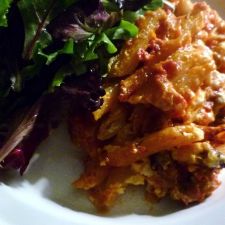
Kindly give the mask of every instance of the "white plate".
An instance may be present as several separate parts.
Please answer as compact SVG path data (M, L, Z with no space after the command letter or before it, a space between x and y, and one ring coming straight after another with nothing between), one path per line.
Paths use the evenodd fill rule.
M198 225L201 223L203 225L225 225L225 172L221 173L221 179L223 183L215 193L203 203L187 208L182 208L178 205L168 200L164 200L160 204L152 205L144 200L142 190L138 189L130 189L119 201L109 214L105 215L96 215L94 208L87 199L85 193L72 188L71 183L74 179L78 177L82 169L80 160L82 156L80 152L74 150L74 146L71 143L68 136L65 132L66 128L63 124L51 137L40 146L40 154L32 164L30 169L23 177L19 177L15 174L9 173L4 173L0 174L0 179L2 182L0 185L0 225L135 225L139 224L146 225L152 224L161 225ZM211 5L219 11L221 15L225 12L225 4L224 0L207 0Z

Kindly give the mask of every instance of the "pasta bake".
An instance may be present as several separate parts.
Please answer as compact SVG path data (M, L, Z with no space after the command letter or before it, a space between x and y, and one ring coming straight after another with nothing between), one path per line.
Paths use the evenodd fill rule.
M147 11L136 23L139 29L138 35L128 40L118 55L112 58L108 66L108 74L104 81L105 96L103 98L104 102L101 108L92 113L73 112L69 120L69 129L73 142L86 152L84 163L85 168L79 179L74 182L75 187L87 191L90 199L98 210L107 210L112 207L119 195L123 194L129 185L145 186L145 197L151 201L157 201L167 196L186 205L201 202L210 195L219 185L218 174L225 165L225 21L212 9L204 2L192 3L188 0L173 0L174 9L167 5L155 11Z

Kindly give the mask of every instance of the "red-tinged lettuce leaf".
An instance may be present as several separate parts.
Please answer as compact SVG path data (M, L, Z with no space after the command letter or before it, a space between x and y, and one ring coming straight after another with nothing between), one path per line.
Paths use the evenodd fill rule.
M22 152L24 156L24 161L21 160L21 164L19 165L20 173L23 174L29 164L30 160L37 149L41 142L47 138L50 134L52 130L56 128L60 123L68 112L69 106L60 93L57 93L53 94L49 94L43 97L43 99L39 114L33 128L30 132L19 144L16 149L21 149Z
M106 94L102 85L102 78L99 72L100 72L98 67L94 64L92 65L91 65L87 72L81 76L72 76L66 77L65 81L61 87L61 92L66 98L70 100L71 104L75 106L71 109L73 110L80 111L94 111L96 110L102 105L103 101L102 97Z
M17 126L17 127L12 133L6 141L0 150L0 155L1 167L8 169L13 169L20 170L20 173L23 174L27 167L34 153L41 142L48 137L52 129L56 128L59 124L63 118L63 113L67 113L68 107L65 106L65 100L62 105L63 96L58 94L49 94L44 96L34 104L32 108L28 112L22 120Z
M54 39L67 40L72 38L75 41L85 40L93 34L97 32L105 26L110 18L110 16L104 8L100 1L89 1L91 2L83 1L79 1L81 3L75 4L70 7L64 12L58 16L53 20L51 22L47 27L48 32L51 34Z
M40 110L41 105L41 101L38 101L25 116L22 120L17 127L10 136L6 142L5 142L0 151L0 162L2 162L18 145L31 131L33 128Z

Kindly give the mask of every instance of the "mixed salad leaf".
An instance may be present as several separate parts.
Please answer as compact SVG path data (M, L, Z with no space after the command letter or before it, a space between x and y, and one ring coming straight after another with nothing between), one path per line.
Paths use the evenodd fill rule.
M58 126L61 120L74 110L79 111L94 111L102 105L102 97L105 93L102 84L102 80L107 74L107 67L109 59L120 51L121 43L130 38L135 37L138 33L138 28L135 24L135 20L147 10L155 10L163 5L163 0L32 0L1 0L0 9L0 148L0 167L5 168L11 168L20 170L21 174L25 171L33 154L40 142L50 134L51 130Z
M7 14L11 4L12 0L4 0L1 2L0 13L0 26L7 26L7 19L6 14Z

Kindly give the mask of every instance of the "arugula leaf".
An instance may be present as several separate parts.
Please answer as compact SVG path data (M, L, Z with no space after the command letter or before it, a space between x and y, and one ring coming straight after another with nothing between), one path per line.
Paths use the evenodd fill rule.
M112 40L125 40L129 38L135 37L138 33L138 29L137 26L130 22L125 20L121 20L120 24L116 27L106 30L105 34L106 33Z
M74 51L74 41L72 39L68 39L70 40L66 41L62 49L59 50L50 54L47 54L43 52L41 48L38 49L38 53L37 54L44 57L46 59L45 62L46 65L50 65L59 55L64 54L72 55Z
M86 42L86 46L83 47L83 49L85 49L80 56L81 56L82 61L89 61L94 60L99 58L97 53L96 52L97 49L101 46L105 47L105 48L109 54L113 54L117 52L117 48L116 47L113 43L105 33L102 33L98 35L94 35Z
M55 90L56 87L60 87L63 83L65 78L66 77L74 73L78 76L82 74L86 73L87 69L85 65L85 62L96 60L102 58L101 62L105 59L100 55L103 54L97 50L102 47L105 48L106 52L109 54L113 54L117 52L117 48L105 33L102 33L98 35L94 35L90 38L84 42L73 45L74 51L75 52L73 60L68 64L64 66L60 69L58 71L55 75L49 89L51 92ZM70 51L66 53L70 54L72 52Z
M7 16L6 16L10 7L10 6L12 2L12 0L1 0L0 13L0 26L6 27L8 24L7 20Z
M101 34L92 35L91 37L84 41L80 43L73 43L73 51L74 49L73 56L73 65L74 63L73 69L70 70L74 72L75 72L76 75L80 75L85 72L86 72L84 64L86 62L95 60L99 58L99 54L102 54L98 52L99 48L103 47L109 55L116 53L117 49L113 42L110 39L105 33L101 33ZM64 54L70 54L72 53L72 49L71 47L70 51L66 52L62 49L57 52L61 52Z
M73 70L73 66L71 64L67 64L69 65L66 65L59 69L55 75L51 83L49 88L49 92L54 92L56 88L61 86L63 84L65 77L70 76ZM85 71L87 70L83 71L81 72L83 73L87 72Z

